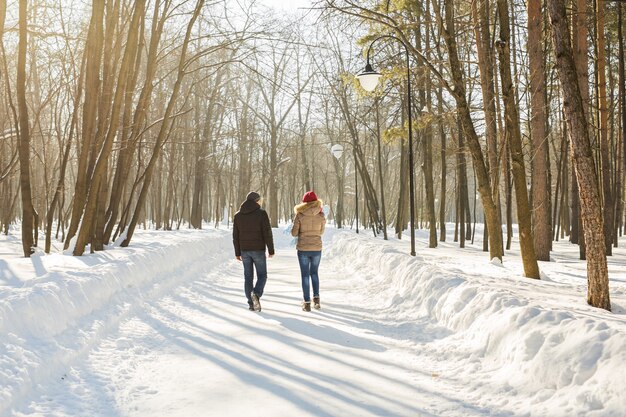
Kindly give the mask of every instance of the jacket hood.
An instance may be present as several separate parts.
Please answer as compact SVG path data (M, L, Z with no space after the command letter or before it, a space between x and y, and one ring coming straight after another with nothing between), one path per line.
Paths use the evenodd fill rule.
M246 200L246 201L242 203L240 207L239 212L243 214L248 214L255 211L255 210L260 209L260 205L256 202L250 200Z
M301 203L295 206L294 209L295 215L300 213L306 216L314 216L322 212L322 208L323 204L322 200L318 200L320 199L314 201Z

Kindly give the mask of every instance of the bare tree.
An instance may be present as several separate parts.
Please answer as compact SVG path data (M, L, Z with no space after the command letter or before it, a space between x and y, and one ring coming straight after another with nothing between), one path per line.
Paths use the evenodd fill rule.
M448 56L454 87L451 92L456 102L462 127L468 141L468 147L472 155L481 199L487 222L487 227L491 230L500 230L498 211L493 199L492 186L479 140L471 118L469 106L467 100L462 68L459 60L456 42L454 36L455 32L454 25L454 8L452 2L444 2L445 18L445 28L443 24L443 19L439 16L442 33L448 50ZM490 257L501 259L503 254L502 237L501 233L490 233L489 238L490 243L489 247ZM438 12L437 6L433 0L433 8Z
M499 223L501 224L500 188L499 161L498 154L497 121L495 90L495 78L494 74L495 62L492 45L492 37L490 27L490 0L472 1L472 12L477 49L478 62L480 71L480 78L483 103L483 108L485 115L485 130L487 141L488 164L493 192L493 196ZM493 233L501 233L501 227L496 231L489 231Z
M517 212L520 234L520 245L525 277L540 279L540 276L534 246L531 227L531 219L526 182L526 174L524 158L522 147L518 107L514 95L510 64L510 45L511 41L508 4L507 0L498 0L498 13L500 25L500 38L497 43L500 60L500 72L505 109L507 135L510 143L513 175L517 208Z
M532 170L532 184L531 188L532 196L533 229L535 250L538 260L550 261L551 234L549 212L550 207L548 175L548 144L546 128L547 123L546 110L545 71L542 44L543 44L542 25L541 0L529 0L527 4L528 16L528 49L530 72L531 119L530 124L531 128L532 148L531 162Z
M120 74L113 101L111 118L105 139L99 152L89 189L77 241L73 253L79 256L83 254L85 247L93 238L94 225L98 201L102 199L101 188L106 186L105 178L113 145L113 140L117 133L121 113L120 109L124 101L126 86L131 76L131 68L133 64L138 46L140 22L144 14L145 0L136 0L123 58L120 70ZM105 201L100 201L102 207Z
M204 4L204 0L197 0L195 8L191 17L187 25L185 36L181 47L181 51L177 71L177 77L167 105L165 113L163 117L160 129L153 148L152 154L143 175L143 184L136 205L133 215L127 229L125 238L121 244L122 248L128 246L132 238L136 226L142 214L152 178L153 173L163 145L167 138L174 114L174 109L187 68L187 53L193 27L197 19Z
M600 176L602 185L605 245L607 255L612 255L613 231L613 226L615 207L612 187L611 183L613 168L609 154L611 146L609 142L608 132L609 112L607 100L606 61L605 10L605 0L599 0L595 2L596 6L596 27L597 49L597 82L598 96L597 96L599 116L599 131L600 161L601 167Z
M100 71L101 67L104 32L103 27L103 21L105 0L94 0L92 4L92 12L86 44L85 95L82 112L82 140L77 145L79 152L77 171L77 176L74 189L74 195L71 221L64 246L65 249L69 248L71 240L77 232L84 210L84 206L87 196L88 180L88 164L94 142L97 106L100 92ZM80 111L76 107L75 112Z
M37 243L37 214L32 202L32 197L30 171L30 131L28 109L28 105L26 99L26 62L28 39L27 5L27 0L20 0L19 5L19 39L17 73L17 97L19 112L19 132L20 189L22 205L22 244L24 256L29 258L32 253L33 248Z
M548 0L548 6L552 30L552 34L559 75L564 101L565 116L568 124L572 141L572 154L576 176L579 186L581 214L587 251L588 303L596 307L610 310L610 304L607 263L606 261L603 218L600 203L598 185L583 100L579 87L574 56L570 42L570 32L567 24L565 6L563 0Z

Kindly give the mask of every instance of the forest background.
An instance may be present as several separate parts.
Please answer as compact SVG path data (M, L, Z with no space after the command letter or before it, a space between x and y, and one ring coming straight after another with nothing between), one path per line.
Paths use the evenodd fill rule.
M75 255L101 250L118 238L127 247L137 226L159 229L198 228L230 218L249 189L261 192L274 227L291 219L293 207L304 191L314 189L329 205L336 227L356 227L385 239L390 225L399 239L410 226L430 230L429 247L446 238L446 223L454 223L454 238L461 247L473 240L476 223L485 223L484 251L501 260L510 246L514 224L518 225L525 276L539 279L539 261L548 261L553 240L566 239L579 246L581 259L587 259L590 304L610 310L606 258L624 230L624 157L626 123L623 2L570 0L380 1L318 1L294 13L274 13L256 2L188 0L4 1L0 2L0 226L6 235L11 224L20 222L24 255L29 257L37 245L49 252L54 238ZM364 68L368 49L372 65L381 71L384 81L372 94L362 90L355 76Z

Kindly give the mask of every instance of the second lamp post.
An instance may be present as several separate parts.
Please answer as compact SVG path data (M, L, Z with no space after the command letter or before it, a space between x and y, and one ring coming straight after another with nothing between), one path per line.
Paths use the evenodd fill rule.
M413 151L412 118L412 98L410 76L410 66L408 49L402 40L392 35L383 35L373 40L368 47L366 58L367 59L364 71L357 75L363 89L369 92L373 91L378 84L381 74L373 70L370 61L370 54L374 43L381 39L386 38L393 39L399 42L404 47L405 51L407 70L407 94L408 136L409 158L409 187L410 209L410 225L411 247L411 255L415 257L415 235L414 182Z

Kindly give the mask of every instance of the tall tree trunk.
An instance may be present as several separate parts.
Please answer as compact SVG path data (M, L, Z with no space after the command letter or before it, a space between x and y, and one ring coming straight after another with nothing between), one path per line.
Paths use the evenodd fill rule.
M489 229L494 231L500 228L497 212L497 208L493 200L493 191L478 136L474 127L466 94L462 68L459 59L455 36L453 2L444 2L445 18L445 29L442 23L442 31L448 51L448 55L454 86L452 92L456 102L464 133L467 137L468 145L474 162L480 195ZM502 237L501 233L490 233L489 237L490 241L490 258L502 259L503 254ZM432 7L436 9L436 4Z
M120 74L115 93L109 127L97 160L85 205L84 213L73 254L79 256L83 254L85 247L92 239L97 206L102 187L107 187L106 174L114 139L118 131L118 125L121 113L120 109L125 97L126 86L131 76L131 68L135 58L139 40L139 34L140 22L144 12L146 0L136 0L123 59L120 70ZM105 201L100 201L102 208Z
M438 124L441 144L441 182L439 214L440 234L440 242L446 242L446 196L447 174L446 151L446 136L443 119L443 108L442 89L438 88L438 113L440 117Z
M499 185L500 181L498 157L497 122L494 69L495 63L491 39L489 11L489 0L472 1L472 11L477 48L478 60L483 101L483 108L485 115L485 130L487 141L487 148L490 176L493 192L493 198L497 208L498 223L502 224L501 214L500 191ZM485 224L485 236L488 237L488 228ZM503 233L499 227L499 233Z
M408 223L409 193L409 189L408 185L409 181L408 156L408 142L403 140L399 141L400 153L400 171L399 175L400 181L398 197L397 212L396 217L395 232L398 239L401 239L403 230L405 230ZM404 109L406 104L404 98L402 101ZM404 113L402 119L402 123L404 126Z
M344 218L344 193L345 173L344 164L339 160L333 157L333 164L335 168L336 178L337 178L338 190L337 202L335 212L335 224L337 228L343 228Z
M190 222L191 226L197 229L201 229L206 198L205 197L206 181L207 161L211 152L209 145L213 143L214 132L219 130L214 127L218 125L217 118L218 114L215 109L221 96L222 71L218 71L216 75L211 93L206 104L206 112L204 113L205 123L203 131L198 133L195 162L194 185L192 194L191 217ZM197 99L196 126L200 126L200 103Z
M92 13L86 45L86 55L87 53L85 80L85 98L82 111L83 115L82 126L82 141L76 143L79 149L73 207L70 224L64 245L65 250L69 247L71 240L75 235L83 215L88 185L88 166L93 145L95 140L96 116L101 84L100 77L104 32L103 20L104 16L105 0L94 0L92 4Z
M588 66L588 43L587 8L588 4L587 0L575 0L577 5L575 15L572 22L574 35L573 42L573 49L577 75L577 80L583 102L583 111L589 126L589 114L590 96L588 83L589 79ZM579 244L580 258L582 261L586 258L585 253L584 230L582 230L582 225L580 213L580 205L579 186L575 171L575 165L572 161L572 181L572 227L571 242Z
M623 16L623 9L624 5L621 2L618 6L618 21L619 57L618 61L619 81L619 93L621 108L621 125L622 155L623 160L622 163L623 170L626 171L626 75L624 45L624 27L626 20ZM620 196L624 195L622 189L618 190Z
M34 228L38 227L35 219L37 215L32 200L30 170L30 133L28 109L26 98L26 59L28 30L27 13L28 5L26 0L19 0L19 31L17 77L17 97L19 113L19 133L20 189L22 205L22 244L23 252L25 257L30 257L36 242L33 237Z
M505 124L511 148L512 167L518 218L520 247L524 270L524 275L529 278L539 279L540 275L535 252L532 233L530 208L528 200L528 191L526 185L526 174L519 122L519 115L513 87L510 64L510 51L509 47L511 43L508 4L508 0L498 0L498 11L500 26L500 38L497 44L500 57L500 72L504 105L505 105Z
M429 248L437 248L437 218L435 210L434 184L433 177L432 145L433 135L432 125L429 123L421 132L422 157L423 159L422 170L424 177L425 200L427 211L429 226ZM431 86L430 77L423 77L423 81L419 85L419 109L427 108L430 112L432 102L431 97ZM417 49L424 49L422 42L422 34L421 30L416 30L416 37ZM424 42L426 51L431 51L430 40L430 31L426 30ZM426 16L430 16L430 7L427 1L425 10ZM425 72L427 70L423 61L419 58L418 62ZM423 18L418 12L418 25Z
M543 59L542 15L541 10L542 0L528 0L527 6L528 12L528 48L530 75L531 118L530 122L532 143L532 155L531 159L532 173L532 203L534 243L537 260L550 261L551 234L550 225L550 207L548 173L548 147L546 126L547 125L544 57Z
M382 155L381 144L381 137L379 104L381 103L377 99L375 103L376 109L376 128L377 150L377 155L379 183L380 189L381 207L382 217L381 221L383 232L384 240L388 240L387 229L387 219L385 201L385 189L383 173Z
M469 210L467 203L467 164L466 166L464 135L460 120L457 120L458 138L457 163L457 196L458 200L457 221L459 225L459 238L460 248L464 248L467 235L466 224L466 214Z
M278 128L274 117L272 119L270 130L270 150L269 173L269 197L268 201L270 222L272 227L278 227L278 222L279 205L278 198L278 180L277 176L278 172Z
M567 138L566 134L562 134L561 143L559 155L559 159L557 165L557 173L556 190L554 195L553 214L553 219L552 223L553 225L552 238L557 241L559 240L558 234L558 230L560 223L558 215L560 211L559 208L562 212L562 202L563 200L562 195L564 194L565 188L560 186L566 181L562 181L566 178L565 162L567 158L566 148Z
M606 59L605 20L605 0L596 0L596 25L597 47L597 64L599 119L599 138L601 154L601 172L604 206L604 224L605 244L607 255L612 255L614 205L614 201L611 183L612 170L610 155L610 146L608 134L609 111L607 101L606 76Z
M51 236L54 219L54 214L58 205L59 207L59 220L62 216L62 210L63 206L61 202L63 192L65 185L65 180L75 129L77 128L78 112L73 112L71 118L69 131L65 149L62 155L58 181L54 196L47 213L45 245L45 252L49 254L51 247ZM82 93L82 86L85 67L84 66L85 60L83 60L74 98L74 108L78 107Z
M603 218L600 203L597 179L587 123L584 110L584 101L578 84L578 80L566 17L566 11L563 0L547 0L550 16L551 26L558 71L564 99L565 116L569 127L572 140L571 145L574 164L580 190L581 215L587 252L588 303L596 307L610 310L609 283L605 247Z
M149 45L146 64L146 71L143 86L136 105L128 137L123 133L122 147L119 153L106 216L107 222L104 238L107 242L118 219L119 210L122 200L122 192L126 188L134 153L136 148L135 144L140 139L150 105L154 84L154 78L157 67L158 48L171 1L165 0L163 10L159 18L159 8L162 3L161 0L157 0L154 7Z

